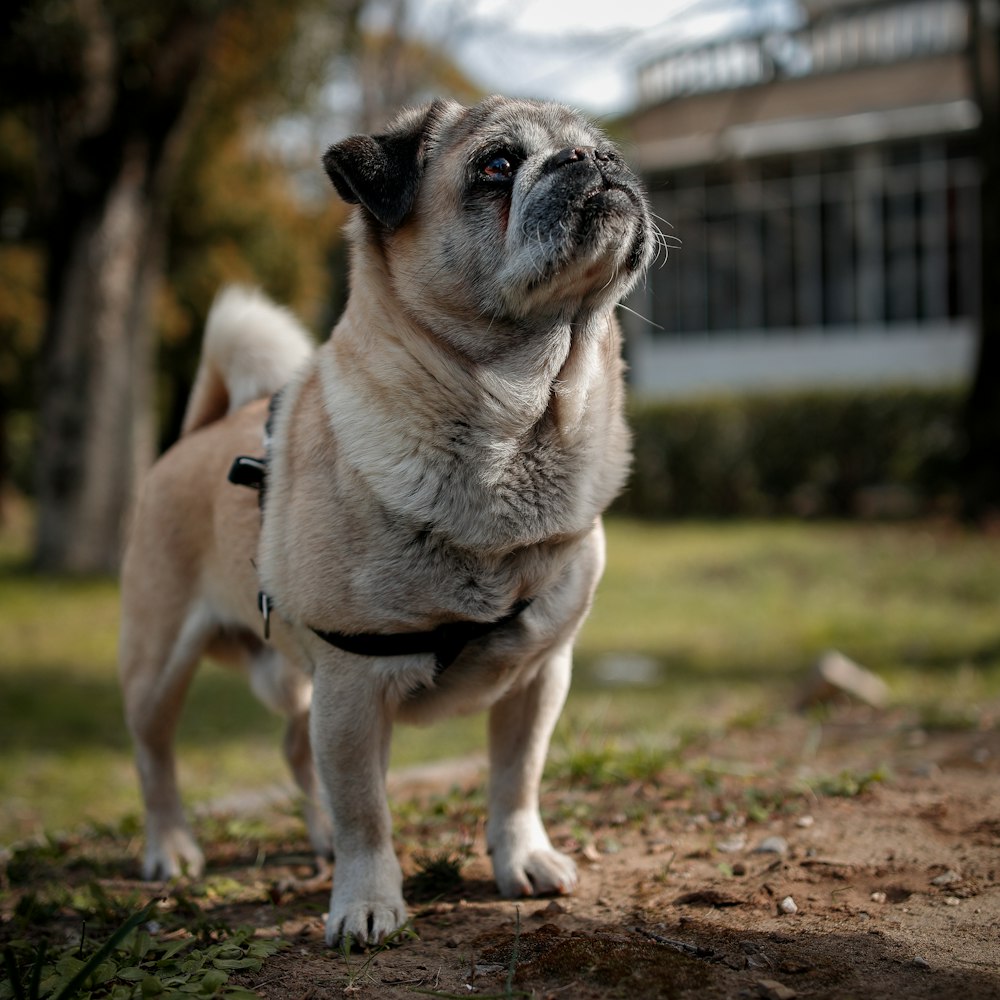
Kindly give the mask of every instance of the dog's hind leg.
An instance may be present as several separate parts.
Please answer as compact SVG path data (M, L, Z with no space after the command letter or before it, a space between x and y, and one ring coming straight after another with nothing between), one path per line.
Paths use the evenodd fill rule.
M126 605L120 655L120 675L126 720L132 736L146 814L146 847L142 875L147 879L168 879L183 874L200 875L205 861L185 818L177 784L174 738L185 695L200 657L209 628L208 615L199 606L174 615L162 612L154 622L129 613ZM173 627L183 614L179 629Z
M251 687L258 699L270 709L285 716L287 720L283 746L284 755L294 779L304 794L304 812L311 843L318 856L328 859L333 857L332 828L328 809L320 800L320 790L312 753L309 731L309 709L312 693L312 683L308 676L271 648L262 647L250 655L249 670Z

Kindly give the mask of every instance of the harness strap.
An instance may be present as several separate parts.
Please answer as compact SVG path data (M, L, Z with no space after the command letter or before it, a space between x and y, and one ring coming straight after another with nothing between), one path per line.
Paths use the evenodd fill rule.
M375 633L349 634L312 629L315 634L331 645L353 654L378 657L434 653L438 673L443 671L455 661L467 644L511 623L531 604L531 600L521 600L505 616L490 622L468 621L449 622L429 631L379 634Z

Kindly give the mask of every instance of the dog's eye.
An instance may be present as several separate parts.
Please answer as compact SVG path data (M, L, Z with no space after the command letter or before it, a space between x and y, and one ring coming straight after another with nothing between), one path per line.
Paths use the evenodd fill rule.
M482 180L493 183L503 183L512 180L517 167L517 158L511 154L492 155L481 165L480 174Z

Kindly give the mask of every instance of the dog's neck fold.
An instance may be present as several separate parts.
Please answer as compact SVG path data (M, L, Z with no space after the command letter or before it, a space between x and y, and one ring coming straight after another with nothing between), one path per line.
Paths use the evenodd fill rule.
M594 393L619 395L622 371L620 330L612 311L551 316L534 328L524 320L503 318L470 322L448 316L431 325L394 298L390 276L383 272L383 281L376 287L357 285L341 322L333 334L334 350L344 358L354 354L368 369L379 400L397 401L401 413L408 413L411 400L392 391L414 380L436 383L441 391L433 418L464 419L494 436L524 442L540 424L552 428L567 445L580 433L587 433L586 415Z
M386 289L356 287L344 316L317 355L328 419L342 457L378 496L380 504L393 516L415 524L445 525L452 544L481 551L507 552L551 538L583 535L621 487L627 466L627 434L622 415L622 370L618 328L611 315L574 325L568 321L537 333L518 349L497 354L487 361L467 358L436 331L420 327L385 300ZM470 513L456 515L456 506Z

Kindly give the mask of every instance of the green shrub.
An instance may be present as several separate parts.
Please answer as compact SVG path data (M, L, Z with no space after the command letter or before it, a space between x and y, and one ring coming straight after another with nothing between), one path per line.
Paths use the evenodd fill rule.
M954 477L958 454L957 420L962 396L957 389L914 388L889 390L815 391L778 395L632 404L630 417L634 433L634 468L629 484L615 509L641 517L738 516L904 516L952 506L957 490Z

